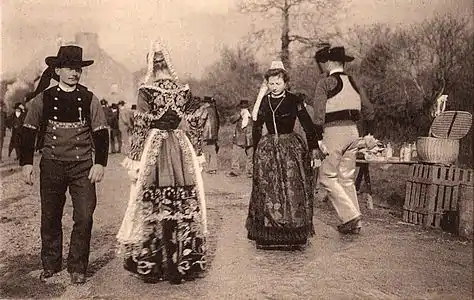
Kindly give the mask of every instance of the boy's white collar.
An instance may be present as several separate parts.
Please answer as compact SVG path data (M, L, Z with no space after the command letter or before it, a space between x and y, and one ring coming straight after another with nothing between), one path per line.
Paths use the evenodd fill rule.
M61 83L60 81L59 84L59 88L62 88L60 89L66 92L71 92L75 90L77 86L76 85L72 87L66 85Z

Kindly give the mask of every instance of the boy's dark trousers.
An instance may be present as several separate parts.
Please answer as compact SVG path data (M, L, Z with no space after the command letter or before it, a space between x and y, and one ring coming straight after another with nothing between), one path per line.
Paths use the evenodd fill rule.
M69 253L67 261L67 270L71 273L77 273L86 274L89 256L91 233L93 222L93 215L96 205L96 193L95 184L91 183L88 178L89 172L92 166L92 160L80 161L62 161L43 158L40 163L40 183L41 205L41 236L42 242L41 257L44 270L60 271L62 267L62 222L63 210L66 198L66 191L68 187L72 199L73 209L73 219L74 223L71 236Z
M12 131L12 134L10 140L8 151L8 157L10 157L14 149L15 151L16 157L18 160L20 153L20 145L21 137L17 130L16 131Z

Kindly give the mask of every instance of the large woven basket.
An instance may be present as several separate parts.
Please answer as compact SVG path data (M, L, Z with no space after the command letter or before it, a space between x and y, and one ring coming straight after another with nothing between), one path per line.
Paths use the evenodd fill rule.
M419 137L416 145L418 157L424 162L433 163L445 164L449 165L455 163L456 160L459 154L459 146L460 144L458 139L449 139L430 137Z
M420 160L426 162L450 165L456 162L459 152L460 139L461 139L469 132L472 122L472 116L469 112L461 111L445 111L435 118L430 128L430 137L419 137L417 141L417 153Z

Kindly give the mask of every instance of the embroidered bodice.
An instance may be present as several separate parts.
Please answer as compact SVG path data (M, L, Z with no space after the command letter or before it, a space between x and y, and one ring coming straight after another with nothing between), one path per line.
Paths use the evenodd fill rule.
M150 129L154 128L167 131L174 130L183 125L198 155L200 154L202 145L202 130L207 116L206 112L201 103L197 102L192 98L188 87L179 84L171 79L159 79L148 85L143 85L138 89L137 110L134 115L131 151L129 157L135 160L139 160L145 139ZM185 124L181 124L182 120L186 120Z
M164 116L173 119L171 115L190 120L191 117L189 103L190 105L189 90L188 86L182 86L170 79L161 79L156 81L151 85L142 85L139 89L139 97L148 105L146 111L154 116L154 119L159 119ZM174 112L170 115L170 111Z

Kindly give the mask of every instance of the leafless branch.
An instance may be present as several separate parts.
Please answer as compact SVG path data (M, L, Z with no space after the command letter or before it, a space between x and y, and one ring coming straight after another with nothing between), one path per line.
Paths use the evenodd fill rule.
M270 10L274 9L283 10L284 6L281 0L266 0L262 1L254 0L243 0L239 2L239 10L243 13L260 13L267 12Z

